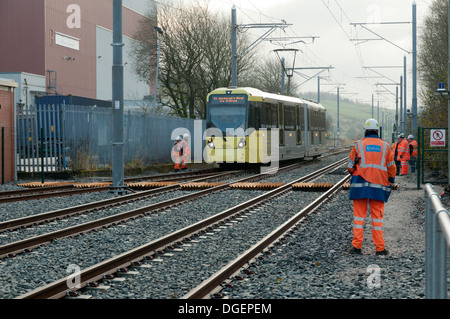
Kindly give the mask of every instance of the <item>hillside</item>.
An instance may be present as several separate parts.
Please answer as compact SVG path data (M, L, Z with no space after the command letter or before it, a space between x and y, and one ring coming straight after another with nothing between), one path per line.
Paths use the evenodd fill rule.
M372 117L372 106L368 104L359 104L342 97L341 96L339 104L339 115L340 141L341 145L347 144L363 137L363 127L365 120ZM332 139L336 136L337 124L337 95L333 94L321 94L321 103L327 110L327 122L328 130L332 135ZM308 100L317 101L317 93L307 93L300 96ZM377 119L378 112L377 105L375 105L374 112L374 117L379 121L380 127L382 124L381 118L382 114L382 110L380 108L380 119ZM390 110L383 109L383 112L387 113L391 119L395 119L395 110L388 109ZM393 131L391 126L389 132Z

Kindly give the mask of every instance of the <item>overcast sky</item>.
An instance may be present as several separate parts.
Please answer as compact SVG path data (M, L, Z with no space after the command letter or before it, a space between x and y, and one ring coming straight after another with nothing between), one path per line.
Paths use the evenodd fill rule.
M373 94L376 106L378 101L382 107L395 108L395 100L396 86L391 84L398 82L403 74L403 62L406 55L407 67L407 107L411 107L412 87L412 8L413 0L248 0L207 0L211 9L231 15L231 9L234 3L237 9L238 24L277 23L284 21L292 25L285 29L277 29L269 38L290 37L307 37L290 41L292 42L302 40L306 43L291 44L288 40L278 43L266 41L255 49L277 58L274 49L291 48L298 49L295 64L296 68L326 67L333 66L332 70L323 72L319 76L329 76L329 80L321 80L321 92L337 92L336 84L341 84L340 92L341 96L371 104ZM298 92L317 92L317 77L307 81L321 70L298 70L294 75L294 79L298 84L303 83ZM427 13L432 0L416 0L418 31L419 35L423 18ZM268 29L251 29L247 31L257 39ZM292 66L292 53L285 52L287 67ZM351 23L372 23L379 22L383 24L364 24L370 31L366 30L360 25L351 25ZM376 40L380 35L385 40ZM189 0L171 0L176 2ZM314 42L311 37L315 37Z

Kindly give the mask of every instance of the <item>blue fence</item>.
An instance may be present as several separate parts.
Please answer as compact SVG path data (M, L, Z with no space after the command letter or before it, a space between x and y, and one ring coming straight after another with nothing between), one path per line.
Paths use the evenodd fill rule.
M44 162L44 171L61 171L67 169L87 169L111 167L111 108L91 106L56 105L40 105L36 106L20 106L16 111L16 118L17 172L41 172L42 162ZM191 136L191 154L198 154L203 150L205 143L200 136L195 137L195 134L202 135L205 129L204 121L149 114L142 110L124 110L124 149L125 165L132 162L148 165L160 163L171 163L171 149L174 142L174 135L187 133ZM200 143L192 143L195 138L202 140L201 150L196 150L195 146L200 147Z

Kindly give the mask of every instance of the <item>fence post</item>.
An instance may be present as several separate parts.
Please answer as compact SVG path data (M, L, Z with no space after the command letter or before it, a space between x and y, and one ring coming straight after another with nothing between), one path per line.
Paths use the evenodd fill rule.
M44 178L45 180L44 173L44 138L43 140L44 129L45 128L41 127L41 170L42 184L44 184Z
M422 128L420 127L418 127L418 132L417 130L418 136L417 135L418 148L417 150L418 152L416 160L416 164L417 184L417 189L420 189L420 185L421 169L420 170L421 162L421 152L422 146L421 137L423 133L421 132Z
M5 177L4 179L5 171L5 167L4 162L5 158L4 153L4 134L4 127L2 127L1 130L2 134L1 141L1 159L2 163L1 168L2 175L1 184L3 185L5 182Z
M425 215L426 228L425 247L425 279L426 277L425 294L427 299L431 299L434 298L432 288L433 290L433 272L434 248L433 241L434 237L432 231L433 231L432 224L433 222L431 208L431 201L428 195L427 189L428 185L426 185L425 190Z
M435 273L436 273L435 278L436 287L435 292L435 298L440 299L446 299L447 293L447 267L446 263L447 259L447 248L445 238L439 224L438 217L440 213L446 212L446 210L444 209L433 214L433 222L435 229L435 234L436 238L435 241L436 245L435 252L436 250Z
M441 224L439 220L439 214L443 213L448 215L448 211L443 207L439 199L439 194L435 192L431 184L427 184L425 188L426 210L425 209L426 219L426 229L425 272L426 270L425 279L426 277L425 293L426 299L447 299L447 242L443 232Z

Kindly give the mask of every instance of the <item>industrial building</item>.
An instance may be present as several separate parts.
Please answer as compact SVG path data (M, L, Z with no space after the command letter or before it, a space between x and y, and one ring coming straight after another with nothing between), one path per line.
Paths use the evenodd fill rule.
M33 104L35 95L71 95L95 99L112 100L112 68L113 58L112 37L113 21L112 17L113 0L1 0L0 5L0 77L12 79L19 84L14 103ZM154 85L143 82L134 74L130 57L130 45L140 22L148 12L156 18L156 11L153 0L123 0L123 28L124 100L142 100L146 96L153 95Z

